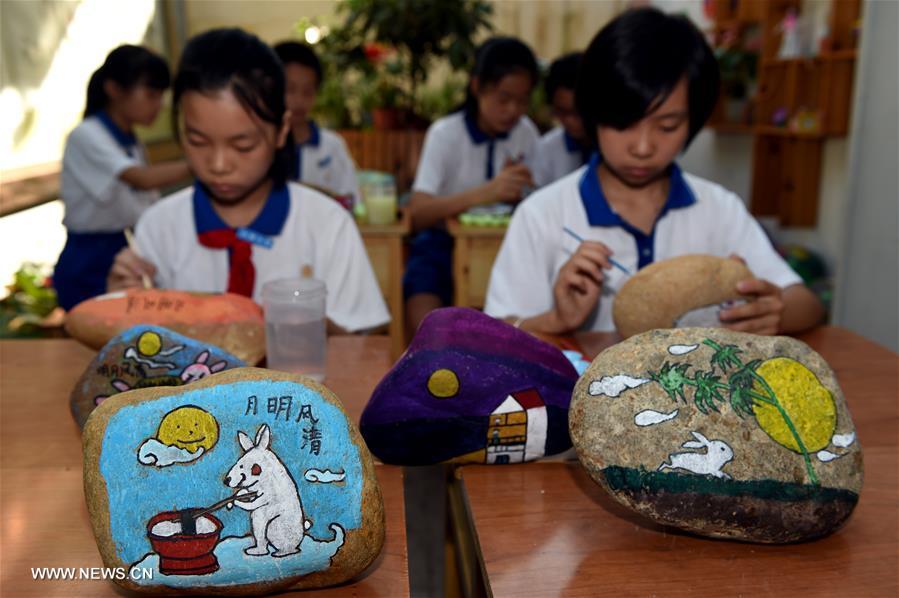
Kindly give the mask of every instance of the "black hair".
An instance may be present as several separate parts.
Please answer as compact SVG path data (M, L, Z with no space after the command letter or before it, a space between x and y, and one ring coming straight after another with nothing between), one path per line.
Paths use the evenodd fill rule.
M470 114L475 114L477 110L477 102L471 90L471 83L476 77L482 90L487 86L499 83L505 76L517 73L527 74L531 79L533 86L538 80L538 70L536 58L530 48L522 41L513 37L491 37L481 44L475 52L475 63L470 74L470 78L463 109Z
M312 69L316 76L316 88L320 87L323 80L323 69L320 61L312 47L303 43L292 41L279 42L274 46L274 50L285 67L289 64L297 64Z
M180 136L178 124L181 98L185 92L192 91L207 94L228 88L244 108L266 122L274 125L280 132L285 112L285 82L282 64L273 50L256 36L237 28L222 28L207 31L191 38L184 48L173 85L173 130ZM268 174L278 186L287 180L293 166L295 151L292 135L288 132L288 137L283 147L277 150Z
M105 90L105 83L112 80L127 92L140 84L159 90L166 90L170 84L170 74L168 66L162 57L143 47L131 45L121 45L110 52L101 66L92 75L89 81L84 116L86 118L107 107L109 100Z
M711 115L718 97L720 76L717 62L711 49L700 31L684 16L668 15L655 8L639 8L626 11L614 19L597 34L584 54L576 94L576 103L587 133L595 142L597 125L624 129L639 121L664 101L682 78L686 77L688 89L689 132L687 146Z
M569 89L573 91L576 89L579 69L583 55L583 52L573 52L560 57L551 63L548 73L544 82L544 87L547 102L552 103L553 97L555 93L558 89Z

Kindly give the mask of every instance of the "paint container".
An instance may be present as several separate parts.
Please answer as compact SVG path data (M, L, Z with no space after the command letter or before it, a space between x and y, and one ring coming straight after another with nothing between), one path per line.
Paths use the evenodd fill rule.
M176 533L169 535L159 535L161 526L156 525L168 522L180 525L181 511L166 511L153 516L147 524L147 532L152 548L159 556L159 571L165 575L201 575L211 573L219 569L219 565L213 551L219 540L223 525L219 519L208 513L202 516L214 524L214 532L190 534Z

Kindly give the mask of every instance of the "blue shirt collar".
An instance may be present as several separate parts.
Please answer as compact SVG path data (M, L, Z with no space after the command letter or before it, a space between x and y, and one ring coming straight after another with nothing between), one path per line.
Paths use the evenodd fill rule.
M566 149L569 153L573 153L582 151L581 145L571 136L563 128L563 134L564 144Z
M298 149L304 146L309 146L318 147L321 141L321 137L320 130L315 121L310 119L308 121L308 125L310 129L310 136L308 140L304 142L296 144Z
M509 132L502 133L491 136L488 135L479 128L476 121L476 116L469 111L465 111L464 116L464 120L466 128L473 144L477 145L488 141L508 138Z
M116 124L105 110L101 110L95 113L101 123L106 129L111 134L118 144L130 154L130 150L137 144L137 139L135 135L124 131Z
M579 186L580 196L585 208L590 226L621 226L624 221L619 215L612 210L602 190L598 177L597 168L600 162L599 152L594 152L581 179ZM673 162L670 167L670 188L666 202L657 219L661 219L669 209L674 209L687 207L695 203L695 196L684 178L681 169Z
M581 157L581 163L586 164L589 160L591 156L591 152L589 148L583 147L576 139L572 137L563 128L563 138L566 151L570 153L579 153Z
M283 184L272 188L264 207L254 221L247 228L264 235L275 236L280 235L288 215L290 202L289 189ZM205 187L198 181L194 184L193 193L193 206L196 231L198 235L209 231L230 228L215 211Z

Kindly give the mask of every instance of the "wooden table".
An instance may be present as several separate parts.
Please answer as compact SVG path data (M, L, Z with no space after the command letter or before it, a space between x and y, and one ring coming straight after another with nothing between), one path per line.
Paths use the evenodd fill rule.
M69 339L0 341L0 543L0 596L114 596L122 594L111 582L95 580L71 581L34 581L31 575L31 567L102 567L102 563L90 527L82 489L81 435L69 412L68 396L76 381L93 357L94 352ZM320 592L328 596L405 596L409 593L402 469L378 464L376 470L385 501L387 539L379 558L360 578L348 584ZM332 337L328 345L329 373L326 384L339 395L352 418L356 423L373 388L391 365L387 337Z
M453 265L454 305L462 307L471 307L480 309L484 307L491 271L506 231L507 227L470 226L461 224L456 217L448 220L447 228L454 241Z
M368 256L391 315L391 321L389 325L389 333L391 340L391 355L398 359L405 347L404 324L404 304L402 288L402 279L405 267L404 250L404 240L409 235L411 227L408 210L401 210L401 216L395 223L384 225L360 224L359 228Z
M827 538L804 544L780 546L759 545L699 538L661 527L631 514L594 483L578 463L535 463L502 467L466 466L456 474L462 480L476 534L483 574L495 596L590 596L613 595L716 596L759 595L896 596L899 499L897 476L899 469L899 399L897 393L899 362L897 355L848 331L827 326L800 337L824 356L834 369L851 409L865 458L865 483L858 506L845 527Z

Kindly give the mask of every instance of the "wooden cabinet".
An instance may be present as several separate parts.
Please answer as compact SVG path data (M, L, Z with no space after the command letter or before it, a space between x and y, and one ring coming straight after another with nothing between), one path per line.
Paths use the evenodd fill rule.
M737 132L753 134L751 210L756 215L777 217L783 226L815 226L817 219L823 145L828 137L843 136L848 133L861 0L830 0L828 4L827 35L815 41L817 55L808 58L778 59L783 32L782 21L791 10L800 13L805 8L822 6L818 0L714 0L709 6L714 24L710 33L714 44L719 47L741 43L751 37L757 52L757 90L737 120L727 120L735 112L726 110L727 98L723 96L710 122L710 127L724 133Z

